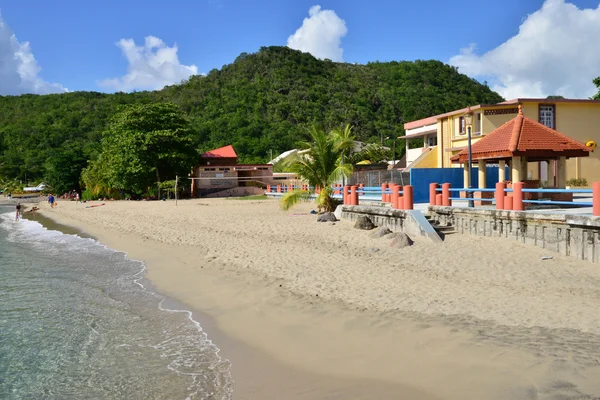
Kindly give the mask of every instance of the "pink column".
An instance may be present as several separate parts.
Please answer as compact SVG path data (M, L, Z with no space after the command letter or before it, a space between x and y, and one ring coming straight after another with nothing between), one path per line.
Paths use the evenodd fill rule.
M437 204L436 203L436 196L437 192L436 191L439 186L437 183L430 183L429 196L430 201L430 205L432 206L439 205Z
M523 192L522 192L524 184L523 182L514 182L513 185L513 202L512 206L513 210L518 211L523 211L524 209L523 196Z
M451 206L452 204L450 198L450 192L451 184L449 183L446 183L442 184L442 205L445 206Z
M358 204L357 185L353 185L351 186L350 199L350 205L358 205Z
M343 193L344 205L350 205L350 187L349 185L345 185L343 189Z
M513 208L513 196L511 195L507 195L504 199L504 210L512 210Z
M405 185L403 189L404 206L403 209L408 210L413 210L414 203L414 199L413 186L409 185Z
M594 182L592 188L593 186L593 215L596 216L600 216L600 182Z
M399 197L400 187L399 185L392 185L391 189L392 191L391 200L392 206L394 209L398 209L398 201Z
M503 210L504 208L504 203L505 193L504 191L506 186L505 182L500 182L496 183L495 199L496 205L496 210Z

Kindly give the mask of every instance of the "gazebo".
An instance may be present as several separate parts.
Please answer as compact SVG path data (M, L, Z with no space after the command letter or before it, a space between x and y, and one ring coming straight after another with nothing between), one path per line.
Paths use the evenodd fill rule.
M524 116L522 112L522 106L518 105L518 115L478 141L471 146L472 160L478 163L479 188L485 188L486 180L486 164L494 164L499 165L499 182L506 182L505 169L507 162L510 167L510 182L524 182L526 187L531 187L531 183L527 182L527 168L528 162L547 162L547 182L555 182L555 188L566 188L566 159L572 157L587 157L592 149L579 142ZM450 159L455 163L463 163L465 171L465 187L468 187L468 149L464 149Z

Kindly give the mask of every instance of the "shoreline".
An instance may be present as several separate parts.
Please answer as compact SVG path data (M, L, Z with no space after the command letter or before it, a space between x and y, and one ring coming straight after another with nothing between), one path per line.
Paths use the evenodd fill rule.
M214 237L216 246L226 243L242 243L245 238L203 221L216 211L213 205L232 211L238 207L233 199L228 202L187 203L179 210L167 204L108 203L106 207L85 210L73 204L61 204L59 209L42 208L42 213L53 220L85 231L109 247L127 253L130 258L145 261L147 277L159 293L175 299L191 310L196 310L195 317L226 359L231 360L236 399L310 399L333 398L360 399L370 398L393 399L401 397L421 400L479 398L492 399L523 398L560 379L573 384L574 390L600 394L600 385L581 377L580 365L559 366L562 358L570 356L571 348L557 349L549 337L556 336L565 343L574 338L590 344L598 343L598 336L587 333L584 325L579 331L551 331L518 325L514 326L501 325L467 314L445 315L398 309L383 311L355 302L323 297L322 284L332 291L337 283L327 276L318 276L317 293L302 289L293 281L261 270L240 256L248 252L247 248L228 247L229 251L221 254L203 242L191 247L194 232L202 232L204 241ZM298 230L294 239L308 241L306 229L316 230L311 234L331 236L332 228L325 224L314 225L306 220L286 219L280 214L277 218L282 221L299 221L287 229ZM279 237L266 235L268 240L248 239L265 253L264 261L275 258L272 268L284 267L286 258L274 256L283 248L276 247ZM171 230L155 221L164 217L165 221L182 213L190 218L201 212L200 226L177 225ZM243 213L239 217L250 220L244 227L250 231L257 230L247 209L249 202L239 202ZM437 289L424 278L420 289L435 298ZM167 230L170 240L181 244L156 240L157 229ZM308 264L288 264L284 273L302 266L296 280L303 280L302 271ZM341 234L356 234L346 221L339 221ZM600 373L597 363L585 366L586 374ZM316 246L317 260L324 244L309 241L309 247ZM273 210L273 203L250 206L251 210L265 208ZM590 270L581 264L571 263L567 268L579 268L581 272ZM494 242L475 238L474 245L483 246ZM541 253L535 249L518 249L519 254ZM368 266L368 274L382 274L381 270ZM146 218L157 226L144 225L141 218ZM373 291L376 300L380 289L365 286ZM461 238L453 251L460 251ZM259 228L273 230L278 227L268 226ZM146 228L143 235L135 231Z

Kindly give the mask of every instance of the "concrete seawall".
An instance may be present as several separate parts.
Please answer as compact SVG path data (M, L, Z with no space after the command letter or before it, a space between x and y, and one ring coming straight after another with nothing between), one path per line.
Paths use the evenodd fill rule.
M524 243L533 245L568 256L583 260L600 263L600 218L587 215L567 214L562 212L520 211L502 211L483 209L473 209L452 207L429 206L429 214L433 220L441 224L454 226L458 233L515 240Z
M417 210L399 210L388 207L363 205L349 206L342 206L341 218L353 221L357 220L361 216L368 216L374 224L379 227L388 227L391 231L403 232L412 237L420 236L436 242L441 242L441 238L425 218L421 212Z

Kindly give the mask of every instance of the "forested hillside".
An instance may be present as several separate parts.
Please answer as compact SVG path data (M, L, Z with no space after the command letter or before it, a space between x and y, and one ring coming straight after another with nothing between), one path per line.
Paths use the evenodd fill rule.
M191 124L196 148L200 151L232 143L243 162L262 162L267 160L270 150L274 154L293 148L308 126L315 123L327 129L349 124L360 141L377 142L382 137L403 134L402 123L452 110L471 104L500 102L502 98L487 87L459 73L452 67L436 61L370 63L365 66L318 60L309 54L282 47L267 47L254 54L242 54L231 64L210 72L207 76L194 76L189 81L154 92L104 94L91 92L80 92L51 95L0 96L0 179L15 178L32 182L46 178L52 181L52 174L70 175L75 184L83 167L98 155L100 139L112 115L124 104L163 101L173 102L184 110Z

